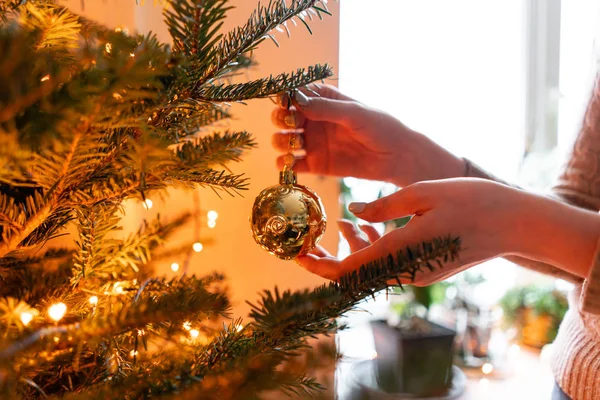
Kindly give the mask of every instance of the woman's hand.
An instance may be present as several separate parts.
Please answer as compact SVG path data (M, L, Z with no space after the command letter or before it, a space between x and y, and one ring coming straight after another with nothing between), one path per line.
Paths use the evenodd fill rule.
M371 227L362 227L370 241L361 238L357 229L349 222L341 222L340 226L342 233L349 242L353 254L343 260L338 260L323 253L321 248L317 254L310 254L298 259L299 263L310 271L329 279L336 280L342 275L356 269L370 261L382 258L411 246L449 235L460 238L461 244L458 260L431 271L427 270L417 274L414 285L428 285L446 278L481 262L519 250L520 246L518 238L524 215L527 211L523 200L524 192L491 181L475 179L450 179L445 180L421 182L406 187L393 194L370 203L352 203L348 209L358 217L369 222L382 222L407 216L414 215L406 227L393 230L382 237Z
M273 135L273 146L283 152L288 152L289 136L297 128L304 129L303 146L307 156L298 160L295 167L296 172L307 172L342 177L351 176L365 179L386 181L399 186L406 186L418 181L463 176L464 166L462 160L447 151L423 135L409 129L396 119L386 113L369 108L342 94L335 87L324 85L314 85L310 88L320 96L316 96L307 89L297 93L291 109L287 110L287 104L282 104L273 111L272 119L277 126L285 129ZM284 165L283 156L278 159L279 168Z
M440 237L450 235L461 239L461 248L458 259L432 271L425 270L417 274L414 282L405 282L422 286L437 282L484 261L506 255L517 255L551 264L582 277L587 276L600 234L600 218L597 214L565 205L549 198L532 194L487 180L473 179L450 179L418 183L400 190L394 194L370 203L352 203L349 208L356 216L369 222L382 222L410 215L414 216L406 227L393 230L382 237L372 226L366 225L360 228L367 234L369 240L363 239L354 225L348 221L340 221L340 229L348 242L353 253L344 260L338 260L321 248L297 260L306 269L323 277L334 280L370 261L386 257L408 247Z

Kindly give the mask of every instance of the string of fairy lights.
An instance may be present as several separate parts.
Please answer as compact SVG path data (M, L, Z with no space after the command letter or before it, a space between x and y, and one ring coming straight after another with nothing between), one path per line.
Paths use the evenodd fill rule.
M171 262L170 269L174 272L178 272L182 269L181 274L187 273L190 260L193 254L202 252L204 248L200 235L202 226L203 214L200 205L200 197L198 191L194 191L193 196L194 202L193 206L194 210L193 214L194 224L194 238L193 243L187 252L182 268L179 262ZM19 307L15 307L13 315L19 319L23 326L27 326L40 314L38 310L32 308L25 304L20 304L22 311L19 311ZM68 309L66 304L62 302L58 302L49 306L47 310L47 317L55 323L61 321L67 313ZM189 339L196 342L208 339L197 329L193 328L190 322L184 322L183 327L189 334ZM206 226L210 229L215 229L219 215L217 211L213 210L209 210L206 214ZM123 286L123 282L117 282L113 285L112 292L105 292L104 295L121 295L126 293ZM95 312L100 300L97 295L92 295L87 299L92 309L92 313ZM154 207L154 203L150 198L145 198L142 202L143 209L150 210ZM105 52L110 54L112 51L112 43L106 43L104 48ZM128 29L124 27L117 27L114 32L121 32L128 33ZM49 74L41 78L42 82L50 81L52 77ZM240 332L244 327L241 323L233 328ZM138 353L136 350L131 350L130 356L136 357ZM145 333L143 329L138 329L138 336L143 336ZM115 92L113 95L116 99L120 94ZM130 53L130 57L136 57L135 53ZM54 337L55 341L58 341L58 337Z

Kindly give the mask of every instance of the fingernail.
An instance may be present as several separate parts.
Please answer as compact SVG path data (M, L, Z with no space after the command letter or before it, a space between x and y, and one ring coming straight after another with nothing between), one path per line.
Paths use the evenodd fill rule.
M352 203L348 206L348 210L354 214L358 214L363 212L366 206L366 203L358 202L356 203Z
M299 106L304 107L308 105L308 99L302 92L298 91L296 91L294 97L296 102Z
M296 128L296 116L294 112L292 112L284 117L284 122L286 125L287 126L291 128Z

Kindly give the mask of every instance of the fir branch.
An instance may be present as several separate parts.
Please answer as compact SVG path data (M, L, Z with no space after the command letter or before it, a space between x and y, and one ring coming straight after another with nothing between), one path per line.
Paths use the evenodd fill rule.
M233 8L232 6L227 6L227 0L185 0L183 1L169 1L169 7L165 7L163 14L170 34L174 43L174 50L177 52L182 52L188 56L193 56L199 60L209 57L209 53L216 42L220 40L222 36L219 32L225 18L227 11Z
M252 310L249 316L254 319L253 326L258 330L265 332L278 331L282 337L293 337L299 334L299 329L306 334L313 335L332 332L335 328L334 318L349 311L362 300L373 295L377 292L388 288L390 281L395 280L400 284L399 277L414 280L415 275L424 269L441 268L442 264L457 259L460 248L460 238L449 237L437 238L430 242L425 242L415 247L409 247L385 258L368 263L357 270L340 278L338 282L323 285L311 292L307 291L292 292L287 291L280 295L276 288L274 295L271 291L265 291L257 305L250 303Z
M34 5L30 3L25 3L20 9L19 22L22 27L28 30L35 32L37 38L37 42L35 46L36 50L45 50L51 47L57 47L65 50L77 47L77 43L80 27L77 17L64 8L51 4L40 4ZM69 57L68 53L64 53L63 57Z
M70 261L74 250L66 249L52 249L38 255L21 254L0 258L0 297L13 297L21 299L33 306L37 307L41 300L52 296L58 291L69 287L72 266Z
M203 128L229 118L232 116L222 106L199 101L189 98L185 100L175 103L170 107L165 108L161 113L153 127L157 135L166 138L173 143L179 143L181 139L191 135L196 134Z
M123 280L128 278L134 273L139 272L140 268L150 262L153 250L165 241L176 230L189 220L190 214L186 213L168 222L163 222L158 218L151 223L144 222L143 226L135 233L122 240L113 239L109 241L105 236L110 232L116 230L119 217L115 215L117 208L111 205L101 207L97 206L90 208L84 208L79 211L80 240L77 244L79 248L75 258L72 284L76 284L82 279L88 277L104 279L109 278Z
M253 50L264 40L271 37L270 32L274 29L306 11L316 9L319 15L322 9L318 8L317 4L323 4L322 0L292 0L291 4L287 6L286 1L270 0L268 6L258 5L245 25L237 28L227 34L220 43L216 45L214 51L215 57L206 60L205 64L200 64L195 68L196 75L199 76L197 87L211 81L220 75L221 71L226 71L228 66L240 56ZM307 28L308 24L304 23Z
M175 154L187 168L193 167L203 169L212 167L216 165L224 166L228 161L233 161L237 162L242 161L240 157L244 151L256 147L256 143L248 132L226 132L222 134L218 133L188 141L178 148Z
M233 191L248 190L249 183L248 178L244 178L244 174L231 174L224 171L218 171L210 169L199 171L177 171L166 174L165 179L169 180L174 184L182 184L189 187L196 185L203 187L206 186L218 190L222 190L229 194Z
M79 235L79 239L76 243L78 249L74 257L74 275L73 277L75 285L79 279L84 278L88 275L93 275L96 270L100 268L108 258L106 251L106 244L111 242L104 242L106 235L117 229L119 218L115 213L119 210L115 205L109 204L96 205L91 207L81 207L75 211L77 216Z
M323 65L318 64L304 69L299 69L295 72L290 74L282 74L240 84L223 85L207 85L199 87L192 93L192 97L198 100L210 102L233 102L256 98L263 98L268 97L291 90L299 88L318 80L323 80L333 75L332 69L327 64Z
M32 106L50 94L66 82L69 74L66 69L52 70L55 63L53 55L49 52L38 54L33 47L35 38L29 33L23 30L15 28L11 30L0 28L0 124L13 120L27 108ZM38 59L37 63L32 63L31 59ZM52 72L52 79L48 76Z
M181 279L168 281L164 280L155 280L145 289L150 294L140 296L136 302L124 302L119 310L109 309L102 315L94 319L86 319L78 323L43 328L21 339L9 344L0 349L0 361L8 360L13 358L26 349L42 348L56 341L53 337L59 337L58 342L62 341L74 343L82 342L101 337L109 337L144 328L148 325L155 325L166 322L180 325L188 319L196 315L213 316L222 316L228 314L230 307L227 297L221 292L212 292L207 289L207 280L194 277L186 277Z

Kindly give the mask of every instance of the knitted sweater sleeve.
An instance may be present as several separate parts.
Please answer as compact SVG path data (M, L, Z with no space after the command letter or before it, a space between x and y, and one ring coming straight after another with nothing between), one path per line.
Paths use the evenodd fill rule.
M588 104L582 126L573 148L570 158L552 191L552 196L572 205L595 211L600 210L600 80L597 79L591 98ZM583 285L581 307L583 311L595 314L600 314L600 248L598 245L589 274ZM575 283L582 283L582 279L551 265L518 257L505 257L509 260L527 268ZM500 181L466 159L466 176L475 177Z

